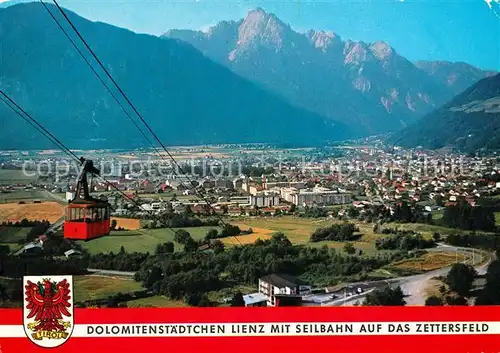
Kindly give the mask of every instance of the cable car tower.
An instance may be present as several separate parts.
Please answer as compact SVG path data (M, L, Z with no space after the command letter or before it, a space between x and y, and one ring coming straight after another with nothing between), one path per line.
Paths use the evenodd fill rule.
M78 240L89 240L110 234L110 203L90 196L87 174L96 175L100 175L100 171L94 166L92 161L80 158L82 169L78 177L75 195L66 208L66 212L64 226L64 238Z

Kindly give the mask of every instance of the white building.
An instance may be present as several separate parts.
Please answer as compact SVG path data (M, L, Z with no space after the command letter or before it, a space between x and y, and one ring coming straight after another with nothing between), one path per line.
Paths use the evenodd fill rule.
M252 195L254 195L254 196L263 192L264 190L261 186L257 185L249 185L248 188L247 192Z
M299 191L298 189L289 187L284 187L286 188L281 188L281 197L286 201L292 203L294 199L294 195L298 193Z
M66 201L72 201L74 199L75 195L75 193L73 192L66 192L66 198L65 196Z
M267 276L266 276L259 279L259 293L260 293L267 297L267 306L275 307L276 303L275 295L281 294L282 295L306 295L310 294L312 287L292 276L286 275L282 275L272 274Z
M108 175L108 176L112 177L116 177L121 178L123 175L122 167L121 163L116 163L118 164L112 164L110 167L110 171Z
M264 207L272 207L280 204L280 198L278 194L271 193L267 194L261 193L262 194L252 195L249 197L249 201L251 206Z
M271 182L265 181L262 186L266 189L279 188L290 188L303 189L306 187L304 182L293 182L287 181Z
M229 202L230 204L234 204L240 206L249 206L250 204L250 197L248 196L234 196L229 198Z
M245 303L245 307L256 307L267 306L267 297L264 295L260 293L253 293L251 294L245 295L244 294L243 299Z
M327 205L346 204L351 203L352 199L351 194L336 191L321 187L316 187L312 189L300 190L293 188L281 188L281 197L285 200L299 206L316 204L321 205Z
M233 188L237 190L238 189L242 189L243 187L243 179L239 178L237 178L233 180Z

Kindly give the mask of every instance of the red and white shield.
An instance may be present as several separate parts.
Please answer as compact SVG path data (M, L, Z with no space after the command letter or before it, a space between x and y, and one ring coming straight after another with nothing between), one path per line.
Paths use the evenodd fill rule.
M30 340L41 347L52 348L62 345L71 336L74 326L73 293L73 283L72 276L25 276L23 279L24 297L23 302L23 324L25 333Z

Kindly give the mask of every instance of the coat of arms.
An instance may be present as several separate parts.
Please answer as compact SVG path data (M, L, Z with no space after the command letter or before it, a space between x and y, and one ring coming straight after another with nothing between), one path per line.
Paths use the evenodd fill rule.
M64 343L69 337L73 330L73 321L72 276L24 276L24 285L25 291L23 308L25 333L31 341L40 346L49 348L58 346Z

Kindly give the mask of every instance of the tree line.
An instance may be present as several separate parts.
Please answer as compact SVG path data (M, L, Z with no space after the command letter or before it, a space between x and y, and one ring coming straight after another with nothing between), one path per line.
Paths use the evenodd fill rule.
M21 221L13 222L7 221L9 222L2 222L0 226L4 227L27 228L31 228L26 236L26 242L30 242L34 240L38 237L44 234L50 227L50 223L48 220L44 220L40 221L36 220L34 221L26 219L22 219Z
M122 245L120 252L116 253L111 252L109 253L103 253L88 255L83 257L88 268L92 268L110 270L130 272L137 271L145 260L149 257L149 253L141 253L137 252L127 253Z
M468 234L455 234L455 233L448 235L445 239L446 243L454 246L465 247L469 247L478 248L486 250L492 250L497 252L497 256L500 256L500 236L493 234L489 234L477 233L473 232Z
M257 240L254 244L230 248L217 253L201 251L189 252L169 252L159 251L147 258L136 275L135 279L142 282L144 287L159 295L164 295L172 299L189 298L196 294L203 305L208 304L205 295L209 292L237 284L244 284L255 285L260 277L273 273L286 273L300 278L316 286L332 285L343 279L354 278L361 278L374 269L379 268L407 255L406 253L401 253L372 257L345 256L341 253L327 247L315 248L300 246L295 246L281 233L277 233L267 240Z
M458 263L453 265L444 280L445 284L448 286L448 290L443 286L439 289L444 298L441 298L435 295L430 297L426 300L426 305L433 306L446 305L460 305L464 306L469 304L469 300L475 296L474 305L500 305L500 260L496 259L489 264L485 278L485 284L483 288L479 290L474 290L474 280L480 277L474 268L470 265Z
M21 278L26 275L43 275L49 273L55 275L65 275L69 274L74 275L87 274L87 266L85 260L78 258L73 258L65 259L46 257L24 257L9 255L0 258L0 276L12 278Z
M475 305L500 305L500 260L497 259L490 263L488 267L487 272L485 278L486 282L484 287L476 299Z
M413 231L406 231L400 230L395 232L395 235L388 237L380 238L376 239L375 245L377 250L400 250L409 251L415 249L423 249L435 247L436 244L434 240L432 239L427 240L422 237L421 234Z
M350 241L358 239L360 235L354 233L360 230L352 223L345 223L343 224L335 224L331 226L323 228L318 229L313 232L310 238L310 242L316 242L328 240L333 241Z
M442 221L443 224L451 228L457 228L465 230L472 230L495 231L496 227L495 215L492 209L481 206L477 206L473 207L462 198L456 205L448 206L444 210Z
M0 224L3 227L33 227L42 224L44 224L51 223L47 220L40 220L42 221L36 220L29 220L25 218L20 221L13 222L9 221L5 221Z
M422 206L417 205L413 202L402 201L395 204L392 210L384 205L373 205L366 207L361 211L354 207L349 207L347 210L347 217L351 219L357 219L361 221L375 222L379 221L383 223L395 222L410 223L420 222L421 223L432 223L432 216L430 212L426 212ZM337 216L342 219L343 217Z
M209 217L204 219L185 213L180 214L172 212L164 212L158 216L154 215L146 215L142 217L141 223L141 227L146 228L152 229L159 228L186 228L191 227L214 226L218 226L220 221L216 218Z
M13 307L21 307L23 300L23 293L24 293L23 289L22 280L18 279L19 280L0 280L0 308Z

